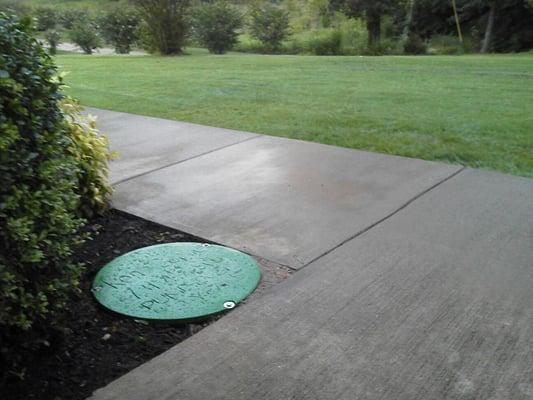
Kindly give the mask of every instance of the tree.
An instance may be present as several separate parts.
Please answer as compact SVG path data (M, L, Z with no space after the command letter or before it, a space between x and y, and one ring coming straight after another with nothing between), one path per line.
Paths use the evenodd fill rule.
M489 51L490 47L493 29L496 10L496 5L497 7L496 1L492 0L494 1L490 1L490 7L487 24L485 31L484 37L480 51L482 53L486 53Z
M465 14L469 15L473 14L481 26L484 26L484 32L480 50L481 53L486 53L494 50L499 51L516 51L532 49L533 43L533 7L533 3L525 0L470 0L465 7Z
M67 9L61 12L58 19L60 24L66 29L72 29L74 25L81 23L91 18L87 9L71 8L73 9Z
M57 48L61 40L61 33L57 30L53 29L45 32L44 36L46 40L49 44L49 48L50 54L55 55L57 51Z
M414 10L415 2L415 0L408 0L407 3L407 7L405 21L403 28L402 36L405 38L409 38L408 37L411 32L412 23Z
M454 14L454 18L456 26L458 37L462 45L463 42L462 32L461 30L460 21L457 10L456 1L457 0L452 0L452 7Z
M287 12L281 8L270 3L266 3L263 5L258 7L254 7L251 12L251 22L250 29L252 36L262 42L268 51L274 52L280 49L281 43L289 34L289 16Z
M95 27L92 21L77 22L70 31L69 36L70 40L78 46L87 54L92 54L93 50L94 50L101 46L101 40Z
M116 54L126 54L130 52L132 44L137 40L137 31L139 23L138 15L130 10L125 10L122 8L116 8L100 18L100 26L104 37L108 42L114 46Z
M527 0L457 0L457 8L458 16L466 37L480 40L480 50L485 51L504 52L530 50L533 46L533 5ZM451 1L433 0L417 0L414 7L412 26L414 30L426 39L434 35L455 35L456 25Z
M189 0L135 0L135 3L145 24L146 31L150 37L151 44L163 55L181 54L187 30L186 16L189 6Z
M390 13L403 6L401 0L332 0L332 4L333 8L341 9L344 13L350 17L362 17L366 20L368 36L368 47L371 48L375 46L380 41L381 33L381 24L382 16Z
M36 29L39 31L45 31L49 30L54 29L59 21L59 13L55 9L48 7L39 7L34 10L36 17Z
M239 10L223 1L220 2L200 5L194 12L194 33L202 45L206 46L211 53L218 54L222 54L231 49L237 41L238 35L237 30L243 26L242 16Z

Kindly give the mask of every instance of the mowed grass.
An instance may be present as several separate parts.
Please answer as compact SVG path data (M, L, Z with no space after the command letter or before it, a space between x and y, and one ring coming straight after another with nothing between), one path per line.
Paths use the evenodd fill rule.
M89 106L318 142L347 147L418 158L455 163L533 177L533 55L390 57L344 57L276 56L232 54L221 56L213 56L194 50L192 55L176 57L136 56L99 56L65 55L57 57L61 70L69 72L65 81L70 85L69 93Z

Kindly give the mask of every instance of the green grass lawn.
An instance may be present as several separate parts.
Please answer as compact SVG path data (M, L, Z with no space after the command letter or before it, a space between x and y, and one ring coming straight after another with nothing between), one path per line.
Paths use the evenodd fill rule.
M235 54L213 56L194 50L191 55L179 57L63 55L56 57L62 71L69 71L66 80L70 87L68 92L90 106L300 139L397 155L457 163L520 175L533 176L533 54L480 56L369 57L272 56Z

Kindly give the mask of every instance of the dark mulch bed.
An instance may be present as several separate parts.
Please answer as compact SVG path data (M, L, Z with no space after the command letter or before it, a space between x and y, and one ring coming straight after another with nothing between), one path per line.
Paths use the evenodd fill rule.
M187 241L202 241L198 238L113 210L106 215L95 220L86 228L98 233L94 240L86 242L75 254L75 260L86 264L86 270L81 281L81 293L79 298L71 303L69 333L61 345L50 354L35 360L26 372L24 381L13 380L0 390L2 399L18 400L37 399L43 400L54 399L83 399L91 395L94 390L101 387L187 338L192 332L196 332L217 318L215 317L195 325L175 324L150 324L124 317L106 310L96 303L90 290L92 281L97 271L108 262L119 255L137 248L159 243ZM289 273L288 269L262 261L263 279L259 291L287 277Z

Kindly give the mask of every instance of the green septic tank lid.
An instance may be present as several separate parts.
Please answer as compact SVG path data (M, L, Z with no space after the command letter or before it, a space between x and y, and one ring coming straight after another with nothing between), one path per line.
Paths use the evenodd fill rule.
M199 319L231 308L244 299L255 289L259 282L261 274L257 264L251 257L241 252L221 246L198 243L170 243L141 248L118 257L103 267L97 274L93 283L92 290L98 302L112 311L139 319L175 321Z

